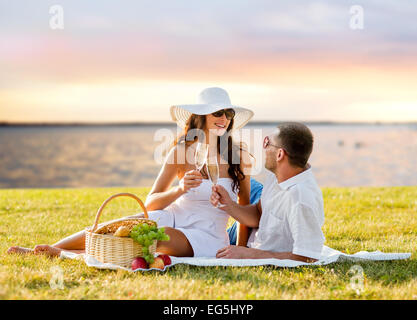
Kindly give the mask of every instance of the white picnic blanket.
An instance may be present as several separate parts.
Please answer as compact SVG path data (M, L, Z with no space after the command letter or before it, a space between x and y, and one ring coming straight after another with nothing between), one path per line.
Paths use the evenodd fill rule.
M361 251L354 254L346 254L326 246L324 245L320 259L314 263L306 263L292 260L268 259L224 259L197 257L182 258L180 257L171 257L172 263L171 265L167 266L162 270L158 269L137 269L133 272L140 271L144 271L155 270L164 271L168 268L178 264L187 264L197 266L230 266L243 267L250 266L273 265L279 267L295 267L307 265L325 265L336 262L345 261L362 261L369 260L373 261L388 260L397 260L408 259L411 257L411 253L385 253L378 251L369 252L367 251ZM131 269L108 263L103 263L90 256L83 254L76 254L71 252L61 251L61 258L79 259L84 261L89 266L101 269L121 269L129 271L133 271Z

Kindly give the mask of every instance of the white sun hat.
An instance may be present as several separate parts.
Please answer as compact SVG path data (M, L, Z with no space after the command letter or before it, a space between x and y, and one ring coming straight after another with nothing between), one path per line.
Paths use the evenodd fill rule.
M178 125L180 127L184 129L187 121L192 114L203 115L207 115L220 110L232 108L235 112L233 130L238 130L247 124L254 114L250 109L232 105L227 91L221 88L215 87L204 89L198 96L197 104L175 105L170 108L171 117Z

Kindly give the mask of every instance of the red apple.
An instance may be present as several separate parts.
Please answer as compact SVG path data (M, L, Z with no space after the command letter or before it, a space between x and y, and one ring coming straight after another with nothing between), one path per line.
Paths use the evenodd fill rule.
M149 268L151 268L164 269L165 265L164 264L164 260L162 258L158 257L155 258L153 263L149 264Z
M160 254L162 255L158 255L158 257L162 258L163 261L165 266L170 265L172 262L170 256L165 254Z
M148 269L148 266L146 260L142 257L136 257L132 262L132 270L135 270L139 268L144 269Z

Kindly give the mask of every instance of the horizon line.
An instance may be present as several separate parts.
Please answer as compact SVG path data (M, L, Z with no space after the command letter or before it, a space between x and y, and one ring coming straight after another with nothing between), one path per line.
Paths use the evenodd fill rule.
M97 126L97 127L114 126L120 127L127 126L146 126L150 127L157 126L176 126L176 123L171 121L139 122L141 121L133 122L83 122L79 121L67 122L62 122L58 121L52 122L20 122L0 121L0 127L71 127L76 126L80 127ZM417 125L417 121L394 121L390 122L386 121L332 121L328 120L308 121L297 121L289 120L287 121L251 121L245 126L262 125L275 125L288 122L299 122L308 125Z

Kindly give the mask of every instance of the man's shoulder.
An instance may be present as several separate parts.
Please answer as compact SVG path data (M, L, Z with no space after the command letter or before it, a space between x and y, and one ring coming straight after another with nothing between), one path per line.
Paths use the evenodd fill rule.
M288 219L294 219L301 212L303 217L310 216L314 216L322 226L324 222L324 206L322 194L321 190L317 188L300 184L295 186L289 190L292 198L291 201L291 210L288 210Z
M266 175L265 180L263 184L263 195L267 193L267 191L275 185L279 185L278 184L276 177L273 173L267 172Z
M314 181L308 181L308 182L297 184L293 186L288 190L291 201L293 205L301 205L312 208L312 209L321 208L323 203L323 198L321 189L318 186Z

